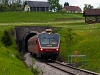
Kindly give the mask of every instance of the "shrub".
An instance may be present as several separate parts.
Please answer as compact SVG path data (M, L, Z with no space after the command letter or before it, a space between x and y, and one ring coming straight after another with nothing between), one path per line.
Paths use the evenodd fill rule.
M9 46L11 46L13 42L10 34L9 31L5 30L7 31L4 31L4 35L2 36L1 41L6 47Z
M72 32L72 29L68 28L70 29L67 29L67 33L65 38L66 38L67 45L68 47L76 43L77 42L75 36L76 36L75 33Z
M8 5L2 4L0 4L0 12L7 12L9 9Z
M64 9L63 9L59 11L62 15L66 14L66 10Z
M74 34L73 31L71 28L66 28L68 29L64 28L66 29L62 28L64 29L59 28L62 29L58 31L59 30L57 30L59 34L60 34L61 42L66 43L66 46L69 47L70 47L76 43L77 43L75 32Z
M33 67L35 63L33 58L32 60L32 65L29 66L29 67L31 71L34 75L39 75L40 71L37 69L39 68Z
M16 56L19 60L24 61L25 61L24 55L21 53L17 53Z
M62 27L57 27L55 28L54 29L55 34L56 33L62 29Z

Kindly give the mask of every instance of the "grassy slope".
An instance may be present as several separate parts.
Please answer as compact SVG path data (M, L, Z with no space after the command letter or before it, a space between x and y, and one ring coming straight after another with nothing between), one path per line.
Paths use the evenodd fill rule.
M74 17L78 18L82 18L81 15L81 14L77 16L76 14L72 15L73 14L68 14L62 15L59 13L54 13L46 12L48 13L40 12L33 12L35 13L31 12L26 13L28 12L13 12L15 13L11 12L6 12L8 13L0 13L0 18L1 16L0 21L2 23L15 22L36 22L40 21L38 22L47 21L52 21L58 18L69 18L70 15L70 18L76 18Z
M41 12L43 13L38 12L37 14L37 12L33 13L34 12L26 13L27 12L16 13L16 12L11 14L11 12L7 13L0 13L0 16L2 16L2 18L0 18L0 23L1 21L0 25L1 25L0 27L1 31L5 29L7 29L11 27L13 28L15 26L20 25L44 25L42 26L47 25L49 25L59 27L67 28L71 28L76 35L77 36L76 38L78 42L70 47L66 47L66 42L64 41L61 45L61 54L66 60L67 62L68 55L73 54L75 50L78 50L80 54L85 54L86 56L86 65L80 66L83 68L97 72L100 72L100 60L99 62L100 58L99 59L100 55L100 50L99 52L100 46L99 47L100 43L100 25L98 24L91 24L89 25L84 23L84 20L80 20L68 21L53 21L57 18L82 18L82 15L80 14L68 14L62 15L58 13L45 13ZM60 35L61 35L61 39L65 40L62 36L66 34L62 34L67 31L64 28L64 31L59 31ZM26 24L22 23L18 23L20 22L26 22L24 23ZM26 23L27 22L32 22L30 23ZM14 17L12 16L13 14L14 16ZM11 18L11 20L8 19ZM53 22L48 22L51 21ZM19 17L18 15L19 13ZM5 19L6 17L6 21ZM16 21L16 25L15 23ZM14 15L15 14L17 15ZM10 24L11 23L13 24Z
M24 64L15 57L15 53L17 53L17 51L13 49L7 48L6 48L3 46L1 46L0 49L0 75L33 75L25 66ZM14 55L14 56L13 57L13 55Z
M70 27L68 28L72 28L74 33L76 34L77 43L76 43L73 45L69 47L64 47L66 46L66 42L62 43L61 46L61 54L67 61L68 59L68 55L70 55L74 54L74 51L78 51L80 55L81 54L87 55L86 56L86 61L85 65L81 66L81 68L84 68L92 71L99 72L100 72L100 60L99 62L100 58L100 50L99 52L100 46L100 25L98 24L93 24L86 26L84 26L84 24L82 25L77 25L74 27ZM63 31L59 31L60 34L61 34L61 37L62 39L62 35L63 36L66 34L62 34L60 33L66 32L66 30L62 32ZM62 40L65 41L65 39Z
M73 47L74 49L79 51L81 54L85 54L87 59L86 60L87 64L86 62L86 65L82 66L82 67L93 71L100 72L100 60L99 62L100 58L100 50L99 52L100 46L100 28L99 24L95 25L97 24L93 25L90 25L90 26L86 28L87 29L79 32L84 35L80 35L83 37L83 41L82 39L79 43L74 46L76 47Z
M0 74L1 75L33 75L26 67L20 60L16 58L16 55L19 55L18 51L15 49L15 41L12 46L7 48L5 47L4 46L0 41ZM1 41L1 36L3 35L3 31L6 29L13 28L10 26L11 27L7 26L6 27L4 26L0 26L0 39Z

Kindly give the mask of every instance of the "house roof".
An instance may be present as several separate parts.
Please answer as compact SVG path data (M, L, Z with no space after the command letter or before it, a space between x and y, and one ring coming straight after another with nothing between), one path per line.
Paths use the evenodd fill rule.
M82 11L80 7L76 6L65 6L64 8L68 11Z
M50 7L50 4L48 2L38 1L25 1L28 6L31 7Z
M86 9L83 14L83 16L100 16L100 9Z

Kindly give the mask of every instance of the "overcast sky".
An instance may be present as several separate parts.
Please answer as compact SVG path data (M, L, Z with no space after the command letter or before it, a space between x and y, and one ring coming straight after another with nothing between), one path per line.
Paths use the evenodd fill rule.
M81 7L82 10L84 6L84 4L90 4L95 8L100 7L100 0L60 0L60 2L59 3L63 5L64 5L65 1L66 2L70 3L68 4L72 6L77 6ZM48 1L46 0L28 0L31 1Z

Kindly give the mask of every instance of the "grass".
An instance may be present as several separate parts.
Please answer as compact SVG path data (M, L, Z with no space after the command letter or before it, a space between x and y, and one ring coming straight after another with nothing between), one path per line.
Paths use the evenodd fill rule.
M1 61L0 66L0 75L19 75L17 74L21 75L29 75L27 74L33 75L25 66L24 64L15 57L14 53L18 52L16 51L11 51L10 53L10 49L4 47L0 47L0 52L1 50L0 55L0 63ZM24 73L25 74L23 74L23 73Z
M1 61L0 66L0 75L19 75L17 74L21 75L29 75L27 74L33 75L25 66L25 65L14 56L14 53L16 53L16 51L14 51L10 53L11 52L8 53L9 50L10 52L10 49L4 47L0 47L0 51L3 51L1 52L0 53L0 63ZM24 73L25 74L23 74L23 73Z
M87 58L88 63L87 61L86 65L82 66L83 67L90 70L98 72L100 72L100 63L99 65L100 61L97 60L100 60L99 56L100 58L99 54L100 56L100 50L99 52L100 47L99 49L100 39L99 40L100 36L100 29L88 29L90 30L86 30L82 33L86 35L83 35L83 40L80 41L74 48L74 49L79 51L81 54L85 54ZM93 68L92 70L91 68L92 66ZM91 67L90 66L91 64Z
M100 50L99 52L100 46L100 25L99 23L93 24L88 24L84 23L84 20L71 20L57 21L54 19L61 18L83 18L82 15L83 14L68 14L62 15L59 13L54 13L46 12L48 13L38 12L28 12L30 13L24 12L9 12L5 13L0 13L1 18L0 19L0 39L3 34L3 31L7 29L14 28L14 26L49 26L47 25L57 27L61 27L57 32L60 34L62 43L61 42L60 48L61 46L61 55L67 62L68 60L68 55L74 54L74 50L75 52L76 50L80 53L78 54L82 54L86 55L86 61L85 65L80 66L80 68L82 68L96 72L99 72L100 74ZM12 48L14 47L11 47L8 49L1 45L0 46L1 53L0 56L0 62L2 62L2 64L0 64L0 66L6 65L7 64L8 66L5 66L5 68L0 68L1 71L2 69L2 73L5 73L5 71L3 70L7 68L8 71L6 73L13 72L13 73L17 72L19 72L15 74L15 75L20 73L20 71L24 73L26 69L23 65L17 58L11 56L12 53L15 54L18 52ZM68 29L72 29L72 31L70 32L72 35L73 39L70 44L71 45L67 46L68 40L65 39L68 39ZM12 72L11 70L13 69L10 67L10 70L9 72L8 68L10 66L11 66L14 68L15 68L14 66L16 66L18 67L18 71L13 70ZM25 68L25 70L24 70L21 70L21 67L17 65L21 65L24 69ZM7 50L11 51L9 55L6 50ZM8 62L3 63L5 59ZM14 63L15 61L15 64L13 65L9 65L12 63ZM30 72L28 70L28 72L26 71L28 73ZM9 58L9 59L6 58L10 57ZM11 75L10 73L9 75ZM22 73L21 75L23 75ZM3 57L5 58L2 58ZM15 60L12 60L13 59ZM19 63L16 63L17 62Z
M80 14L68 14L68 13L64 15L63 15L59 13L55 13L45 12L46 13L42 12L5 12L7 13L3 12L5 13L0 13L0 17L3 17L1 18L0 19L0 23L12 23L16 22L14 23L19 22L26 22L24 23L29 22L27 23L32 22L41 22L54 21L58 18L70 18L68 17L73 18L82 18L82 15Z
M86 61L85 65L83 65L80 67L86 69L96 72L100 72L100 63L99 65L100 61L99 62L100 58L100 50L99 52L100 46L99 47L100 43L100 25L98 24L95 24L91 25L93 24L86 26L81 25L77 25L77 26L73 28L74 27L70 27L75 35L74 39L77 39L77 43L76 41L73 45L71 45L68 47L67 48L66 43L69 43L64 39L63 38L65 37L62 37L62 36L66 34L62 34L65 33L66 31L65 29L64 31L62 30L57 33L60 33L61 35L61 41L62 39L63 41L63 43L61 43L61 55L64 56L62 57L66 59L67 62L68 58L68 55L73 55L74 53L74 51L78 51L80 53L78 54L86 55Z
M20 55L18 51L17 51L15 47L16 47L15 41L13 38L13 45L9 47L5 47L1 42L1 41L0 42L0 75L33 75L27 68L23 62L16 57L18 55ZM13 28L8 26L9 27L6 27L0 26L0 40L1 40L2 34L3 36L3 31L6 29Z

